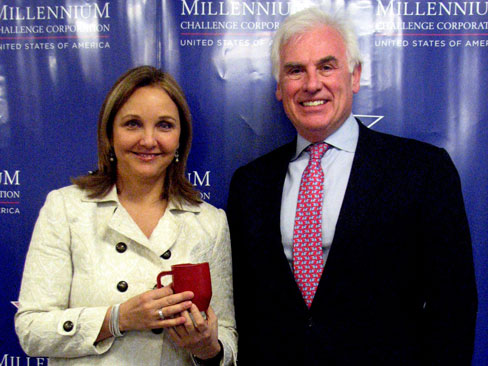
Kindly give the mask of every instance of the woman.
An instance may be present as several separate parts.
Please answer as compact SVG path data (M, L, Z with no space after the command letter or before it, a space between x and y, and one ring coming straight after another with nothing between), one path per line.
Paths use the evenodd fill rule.
M75 185L56 190L50 193L36 223L26 261L19 300L20 306L14 322L24 352L32 356L50 357L50 365L150 365L233 364L236 359L236 336L233 303L229 234L224 212L200 200L198 194L185 178L185 167L191 144L191 117L183 92L171 76L150 66L140 66L125 73L110 90L100 112L98 126L98 171L74 180ZM156 276L176 263L210 262L214 297L205 317L192 302L193 292L174 294L171 285L155 290Z

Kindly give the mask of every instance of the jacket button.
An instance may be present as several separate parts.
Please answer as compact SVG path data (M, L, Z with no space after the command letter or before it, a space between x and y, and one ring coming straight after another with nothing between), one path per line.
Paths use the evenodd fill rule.
M313 320L311 316L308 320L308 326L309 328L313 327Z
M170 258L172 253L170 252L172 251L168 250L162 254L161 257L162 258L166 260Z
M65 321L63 325L63 329L67 332L73 331L72 330L74 326L73 322L69 321Z
M123 281L121 281L117 284L117 288L120 292L124 292L127 291L128 287L128 286L127 282Z
M156 328L158 329L154 329L150 330L153 332L151 333L157 334L161 334L163 332L163 328Z
M127 249L127 245L125 243L121 242L119 242L118 244L117 242L115 249L116 247L116 251L120 253L124 253Z

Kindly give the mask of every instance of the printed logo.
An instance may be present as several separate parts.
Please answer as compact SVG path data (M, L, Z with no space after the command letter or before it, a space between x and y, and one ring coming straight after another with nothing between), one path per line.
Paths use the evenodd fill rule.
M384 116L370 115L363 115L355 114L354 116L358 118L369 128L373 127L376 124L381 120L385 117Z
M48 366L48 358L32 358L28 356L16 356L5 354L0 358L0 366Z
M211 186L210 181L210 171L206 171L202 174L197 171L187 172L187 178L191 184L199 190L200 194L200 198L205 201L210 200L211 196L210 191L205 191L209 188L205 188Z
M429 1L423 2L415 1L377 0L376 3L374 29L376 47L449 48L474 47L488 47L488 23L485 18L488 13L488 3L479 1ZM365 3L362 12L371 12L374 3Z
M109 38L110 28L110 2L102 4L63 5L49 6L10 6L6 5L0 6L0 51L42 50L91 49L110 48Z
M21 195L20 190L17 189L20 184L20 170L11 171L7 170L2 170L4 171L0 171L0 214L20 214L20 210L19 208Z
M306 3L275 1L263 1L227 2L219 1L181 0L181 8L180 15L182 20L179 24L181 38L180 39L180 47L252 47L256 48L261 47L268 48L272 34L279 28L281 19L306 7Z

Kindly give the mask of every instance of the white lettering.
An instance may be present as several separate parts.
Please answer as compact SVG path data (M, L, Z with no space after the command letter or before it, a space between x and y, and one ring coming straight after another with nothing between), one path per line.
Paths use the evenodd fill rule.
M192 185L197 186L210 186L210 171L206 171L206 172L202 179L200 179L200 177L197 171L193 171L193 173L188 173L188 179ZM192 178L193 176L193 180L192 182Z
M19 180L19 170L16 170L12 178L7 170L4 170L3 173L0 172L0 184L2 184L2 176L3 174L3 185L20 185Z
M0 191L0 198L5 198L9 199L20 198L20 191Z
M488 1L462 1L450 1L446 2L442 1L417 1L413 2L407 1L399 1L391 0L384 4L382 0L377 0L377 15L383 16L390 15L417 16L445 16L443 15L454 16L463 15L471 16L475 15L482 16L488 14Z
M2 359L1 360L0 366L31 366L30 359L31 361L31 357L26 356L25 358L22 356L11 356L7 354L4 354ZM46 358L36 358L36 365L39 366L48 365L48 359Z
M106 2L102 8L96 3L83 5L55 6L40 6L34 7L30 6L22 7L16 7L4 5L0 8L0 20L39 20L62 19L79 19L102 18L110 18L109 11L110 2Z

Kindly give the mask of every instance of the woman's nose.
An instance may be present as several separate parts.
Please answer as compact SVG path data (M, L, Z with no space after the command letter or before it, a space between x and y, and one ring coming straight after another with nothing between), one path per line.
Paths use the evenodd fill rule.
M143 135L140 142L141 145L147 148L151 148L155 146L156 144L156 140L154 134L155 133L151 130L144 130Z

